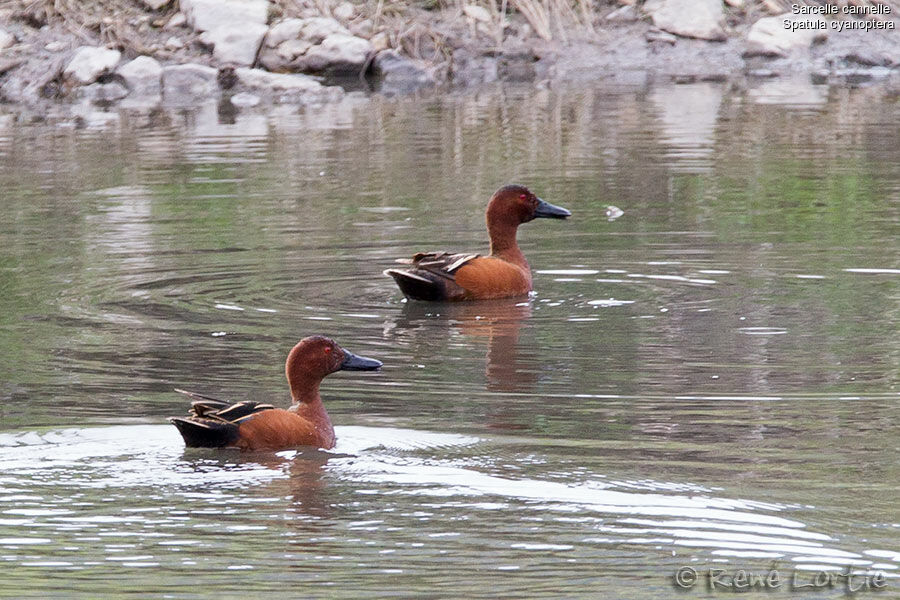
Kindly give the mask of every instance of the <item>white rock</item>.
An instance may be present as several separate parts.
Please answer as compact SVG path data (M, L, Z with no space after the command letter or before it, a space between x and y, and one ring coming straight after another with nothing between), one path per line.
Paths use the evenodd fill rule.
M168 5L171 0L141 0L144 5L152 10L158 10Z
M104 83L106 84L96 83L79 88L79 96L86 98L95 103L108 103L118 101L128 95L128 90L118 82Z
M234 70L240 82L249 88L315 92L320 90L324 87L313 78L303 74L283 74L273 73L260 69L238 68Z
M736 8L743 8L745 3L744 4L744 0L725 0L726 4L731 7Z
M219 88L217 81L218 70L214 68L193 63L163 67L162 77L163 93L167 100L180 100L206 97L218 94Z
M370 40L372 44L375 51L379 51L387 49L391 46L390 45L388 34L385 32L379 32L373 36Z
M287 19L273 26L266 37L265 47L260 55L260 64L272 72L301 71L342 71L351 72L362 67L374 47L368 40L352 35L349 30L333 19L321 17L302 19Z
M213 46L213 56L221 62L246 66L252 65L262 42L269 28L265 25L254 23L245 23L225 26L203 33L201 38L205 43Z
M291 61L307 52L312 46L308 41L297 39L292 39L284 42L278 46L277 51L278 55L287 61Z
M306 68L315 71L320 71L332 69L339 70L352 70L363 65L372 49L372 45L369 41L346 34L332 34L323 40L321 44L312 47L303 57L303 61Z
M189 25L196 31L212 31L224 26L255 24L266 24L270 3L266 0L180 0L179 6L181 11L185 16Z
M476 21L484 23L491 23L492 21L491 16L487 9L477 5L472 4L468 4L462 9L466 16Z
M231 97L230 100L231 104L237 107L250 107L257 106L261 101L260 97L250 93L242 92Z
M634 21L640 18L634 6L628 5L624 5L607 14L604 20L611 21Z
M281 21L271 27L266 38L265 46L273 48L288 40L298 38L304 26L306 19L293 18Z
M825 19L803 15L793 15L789 13L777 16L762 18L753 24L748 32L746 39L749 49L756 52L786 56L795 50L808 48L815 40L827 37L827 29L799 29L792 31L784 26L786 21L804 23L820 22L827 25Z
M12 46L16 43L16 38L11 34L3 29L0 29L0 49L4 49L8 48Z
M319 17L305 19L303 25L300 37L314 44L318 44L325 40L330 35L337 34L351 35L349 31L334 19Z
M121 55L120 51L99 47L82 46L76 50L74 56L63 71L65 77L83 85L94 82L98 77L114 68L119 61Z
M133 95L140 96L158 96L161 92L163 69L159 62L148 56L140 56L119 67L116 71L123 79Z
M722 25L724 18L724 11L722 0L648 0L644 5L643 10L651 16L655 26L671 33L682 36L710 40L722 41L726 38Z
M338 19L346 21L352 19L354 15L355 11L354 6L349 2L345 1L340 4L335 8L333 9L332 14Z
M171 36L165 41L164 46L167 50L174 51L184 48L184 43L176 36Z
M168 21L164 27L165 30L172 30L178 28L184 27L186 24L186 18L183 13L179 12L173 15Z

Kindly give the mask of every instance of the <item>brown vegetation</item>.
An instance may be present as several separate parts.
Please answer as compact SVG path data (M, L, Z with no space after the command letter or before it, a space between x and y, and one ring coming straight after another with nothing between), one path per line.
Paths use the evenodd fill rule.
M619 6L629 4L642 4L641 0L358 0L354 2L353 22L361 27L364 38L383 33L389 47L399 49L410 56L440 63L449 52L447 38L455 31L467 31L484 39L485 43L500 45L508 38L512 18L525 25L514 30L522 39L534 36L547 41L556 40L566 42L574 36L587 37L602 25L604 16ZM138 0L100 0L89 2L78 0L0 0L0 7L11 17L38 28L47 24L62 26L86 43L103 43L137 54L153 52L150 46L155 30L159 30L178 9L178 1L174 0L158 11L143 8ZM820 5L812 0L731 0L726 3L732 23L751 22L761 17L788 12L792 4ZM345 0L272 0L272 19L286 17L333 16L336 8ZM894 15L900 14L900 0L834 0L828 3L839 7L889 5Z

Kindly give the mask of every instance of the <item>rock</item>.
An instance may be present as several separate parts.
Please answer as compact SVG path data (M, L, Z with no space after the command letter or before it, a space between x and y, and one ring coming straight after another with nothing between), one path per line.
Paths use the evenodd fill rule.
M8 48L12 46L16 43L16 37L3 29L0 29L0 50Z
M343 90L336 86L324 86L312 77L301 74L272 73L262 69L236 68L235 73L240 85L251 90L254 95L259 95L278 103L301 103L310 101L331 100L336 100L343 95Z
M354 23L350 26L351 34L367 39L371 38L373 33L374 25L373 21L369 19L365 19Z
M328 37L335 34L352 35L345 27L333 19L317 17L304 20L303 26L299 36L313 44L320 44Z
M474 4L466 4L463 9L464 14L471 19L477 22L490 24L492 21L491 16L487 9Z
M233 105L237 107L250 107L257 106L261 101L260 97L250 93L242 92L231 97L230 100Z
M184 43L176 36L171 36L166 40L164 45L165 49L172 51L180 50L184 47Z
M163 95L167 101L180 101L206 97L219 94L219 87L217 81L218 71L214 68L194 63L190 63L182 65L165 66L162 71L162 79Z
M183 27L188 23L184 14L180 12L173 15L164 26L164 30L171 30Z
M148 8L152 10L156 11L161 9L169 4L171 0L141 0L144 5Z
M501 80L515 82L531 81L535 79L535 70L534 65L536 58L533 52L529 49L521 49L517 50L508 50L503 52L498 63L498 76Z
M284 42L278 46L277 51L278 54L287 61L291 61L307 52L313 45L305 40L293 39Z
M452 79L455 85L468 86L495 82L498 78L498 58L482 54L475 57L467 48L459 48L454 51L452 58L453 61L449 75Z
M827 21L821 18L812 17L808 15L793 15L788 13L779 16L762 18L753 24L747 34L746 40L748 48L745 57L758 55L775 56L787 56L795 50L806 49L815 41L827 37ZM800 25L822 25L823 29L797 29L793 31L785 27L786 21Z
M388 49L390 46L389 38L387 33L382 31L372 36L371 41L374 51L378 52L382 50Z
M886 54L881 53L874 49L868 49L862 48L849 52L843 56L843 60L848 63L860 65L868 67L888 67L893 66L894 60Z
M338 74L359 72L375 48L368 40L354 36L336 20L321 17L302 19L287 19L276 24L269 31L259 58L260 64L272 72L304 72Z
M672 45L676 44L677 40L676 36L657 29L651 29L645 33L645 39L649 42L663 42Z
M202 42L213 47L213 56L221 62L245 66L251 65L255 60L263 39L268 31L268 27L264 24L252 23L244 23L225 26L203 33L201 37Z
M639 16L637 11L633 5L626 5L620 7L608 14L605 18L606 21L617 21L621 22L634 21L638 20Z
M725 0L725 3L729 6L735 8L743 8L745 4L743 0Z
M724 18L724 8L721 0L648 0L644 5L644 10L652 19L655 26L671 33L681 36L717 41L724 41L726 37L722 25Z
M331 11L334 17L343 21L347 21L353 18L355 11L354 6L350 2L344 1Z
M108 83L94 83L79 89L79 96L90 100L95 103L110 103L120 100L129 94L128 90L121 84L117 82L112 82Z
M299 38L307 19L292 18L281 21L270 28L267 36L265 45L270 48L275 48L285 41Z
M372 71L380 80L379 90L386 94L402 94L411 92L426 86L433 85L435 81L431 74L423 67L410 59L403 57L394 50L383 50L378 53L372 63Z
M181 12L185 15L188 25L197 32L212 31L220 28L235 25L260 24L265 25L268 18L269 4L268 0L180 0L179 4Z
M234 70L240 83L249 88L256 89L267 89L312 92L319 91L324 87L313 78L303 74L286 74L272 73L261 69L239 68Z
M301 59L302 70L316 72L338 72L342 73L357 72L365 63L372 48L371 43L366 40L351 35L339 34L332 34L323 40L321 44L313 46L305 53Z
M64 77L82 85L93 83L97 78L113 69L119 61L121 55L120 51L99 47L82 46L76 50L73 57L63 71Z
M162 88L162 66L154 58L147 56L140 56L116 69L118 74L121 77L134 96L160 96Z

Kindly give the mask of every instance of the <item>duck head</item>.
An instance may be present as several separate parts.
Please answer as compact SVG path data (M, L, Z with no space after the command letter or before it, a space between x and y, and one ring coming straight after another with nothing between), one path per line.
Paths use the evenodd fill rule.
M292 391L293 399L297 401L308 392L313 391L317 392L318 385L326 376L341 370L376 370L382 366L382 362L375 359L359 356L341 347L333 340L324 336L318 335L305 338L296 344L290 352L286 361L285 372Z
M536 218L549 218L564 219L571 216L571 211L549 203L541 199L524 186L518 185L507 185L496 191L489 202L486 212L486 219L494 250L501 250L514 242L515 232L519 225L531 221Z
M541 199L524 186L518 185L507 185L495 192L488 204L486 215L489 226L493 223L502 223L517 226L537 218L554 218L563 219L571 216L571 212L564 208L549 203Z

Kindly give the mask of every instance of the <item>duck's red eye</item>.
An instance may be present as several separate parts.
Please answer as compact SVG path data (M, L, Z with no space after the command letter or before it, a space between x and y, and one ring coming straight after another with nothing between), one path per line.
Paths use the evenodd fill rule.
M520 194L519 198L522 200L526 200L527 199L527 195L523 193L524 194Z
M332 348L330 347L326 347L325 346L324 351L326 354L330 354L332 352Z

